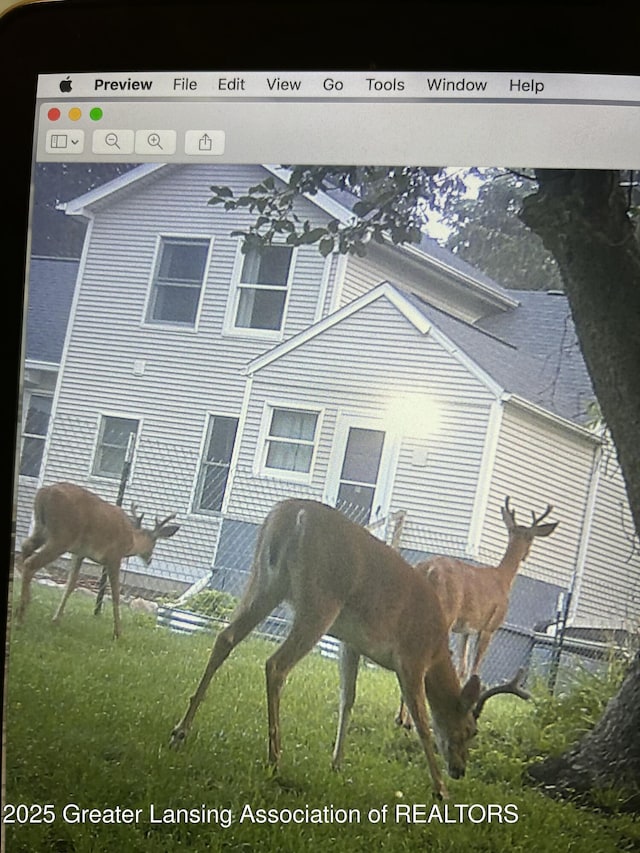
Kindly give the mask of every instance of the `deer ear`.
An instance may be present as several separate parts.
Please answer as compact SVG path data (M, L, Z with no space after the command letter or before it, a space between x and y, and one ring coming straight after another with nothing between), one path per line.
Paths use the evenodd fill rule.
M515 513L509 510L508 507L503 506L501 509L501 513L504 524L508 531L512 531L515 527Z
M471 710L476 704L480 695L481 689L481 685L480 678L476 675L472 675L462 689L460 697L460 703L464 712Z
M538 527L534 527L532 530L535 537L545 537L550 535L556 528L560 522L554 522L556 523L543 524Z

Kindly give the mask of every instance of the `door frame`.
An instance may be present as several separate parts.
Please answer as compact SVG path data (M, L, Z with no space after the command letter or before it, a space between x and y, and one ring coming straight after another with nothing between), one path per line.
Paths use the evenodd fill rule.
M336 503L340 483L340 479L350 428L375 430L384 433L384 440L372 504L371 522L388 515L399 453L399 438L391 431L384 419L340 411L336 417L335 429L324 488L323 500L332 506ZM374 514L377 506L381 507L379 515Z

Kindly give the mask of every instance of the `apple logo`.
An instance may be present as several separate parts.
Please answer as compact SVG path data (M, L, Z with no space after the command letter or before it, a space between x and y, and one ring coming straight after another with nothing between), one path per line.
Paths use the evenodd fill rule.
M61 92L66 93L71 92L72 88L72 84L71 80L67 75L67 78L61 81L60 80L59 88Z

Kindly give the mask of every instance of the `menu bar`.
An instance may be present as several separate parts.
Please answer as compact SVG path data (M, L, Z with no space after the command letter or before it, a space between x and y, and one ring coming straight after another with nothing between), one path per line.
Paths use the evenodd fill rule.
M39 78L38 98L122 97L131 98L165 98L268 99L280 98L296 100L332 99L487 100L568 101L640 103L640 76L594 75L577 74L425 72L228 72L77 73L44 75Z

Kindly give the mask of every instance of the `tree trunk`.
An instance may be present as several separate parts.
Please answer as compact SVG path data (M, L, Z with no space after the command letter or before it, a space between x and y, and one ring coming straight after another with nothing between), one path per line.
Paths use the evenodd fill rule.
M640 446L638 439L640 424L640 245L634 227L627 214L627 198L619 183L619 173L614 171L537 170L538 191L525 199L521 218L541 239L554 256L559 266L582 350L604 418L616 446L636 531L640 531Z
M627 211L627 200L617 171L537 170L538 191L524 200L521 218L541 238L558 262L585 361L605 420L615 444L637 534L640 527L640 245ZM559 758L550 759L529 769L529 776L543 784L550 793L585 792L593 788L626 787L638 792L631 802L634 808L640 807L640 652L616 696L612 699L596 727Z
M617 694L611 699L597 725L577 743L559 757L552 757L528 768L527 773L530 779L543 786L547 793L560 795L587 794L596 789L607 789L613 787L622 791L625 797L624 805L631 810L640 811L640 688L640 652L638 652Z

